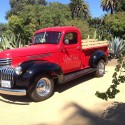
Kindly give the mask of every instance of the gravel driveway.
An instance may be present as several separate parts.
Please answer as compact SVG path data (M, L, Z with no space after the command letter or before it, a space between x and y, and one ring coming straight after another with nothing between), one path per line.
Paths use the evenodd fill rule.
M90 75L85 76L73 81L67 83L61 86L57 86L55 89L55 92L53 96L49 99L45 101L37 103L39 102L33 102L27 97L17 97L1 95L0 98L0 124L3 125L116 125L125 125L125 103L124 105L125 99L125 85L123 84L122 83L119 87L121 92L115 97L117 98L107 101L105 101L100 99L95 96L95 92L98 91L102 91L100 92L106 91L106 90L109 86L111 84L113 71L114 71L114 62L111 61L106 68L106 72L103 78L96 78Z

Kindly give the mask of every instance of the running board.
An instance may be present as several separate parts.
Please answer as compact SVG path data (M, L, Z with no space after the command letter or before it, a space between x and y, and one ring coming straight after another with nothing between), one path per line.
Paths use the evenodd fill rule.
M96 69L94 68L88 68L86 69L72 73L71 75L71 73L67 75L64 76L64 80L61 84L65 83L72 80L82 76L90 73L96 71Z

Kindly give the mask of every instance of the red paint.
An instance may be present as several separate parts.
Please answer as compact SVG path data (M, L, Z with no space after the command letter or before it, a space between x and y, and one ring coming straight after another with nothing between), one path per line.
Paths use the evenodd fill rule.
M59 43L55 44L40 44L32 45L27 47L15 49L7 50L1 52L0 54L0 58L12 58L12 66L15 67L21 63L28 60L46 60L50 62L58 64L62 69L64 73L68 73L74 71L86 68L87 67L89 67L88 63L90 56L94 51L98 50L102 50L108 56L107 50L108 46L97 47L95 48L90 48L83 50L81 48L81 35L79 29L76 28L71 26L64 26L62 27L54 27L42 29L35 32L34 35L40 34L42 32L52 32L52 31L61 33L61 37ZM77 35L77 42L78 43L74 44L65 45L63 41L64 41L64 35L70 32L75 32Z

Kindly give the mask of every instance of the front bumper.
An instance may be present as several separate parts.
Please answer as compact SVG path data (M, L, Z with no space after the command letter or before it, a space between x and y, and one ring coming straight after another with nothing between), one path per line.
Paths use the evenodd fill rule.
M0 94L10 95L21 96L25 96L26 94L26 90L24 89L12 89L4 88L0 88Z

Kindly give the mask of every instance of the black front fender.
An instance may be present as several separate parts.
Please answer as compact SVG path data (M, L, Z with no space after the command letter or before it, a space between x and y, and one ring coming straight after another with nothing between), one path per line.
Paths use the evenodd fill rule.
M58 83L62 82L64 78L63 77L63 73L60 67L56 64L50 62L44 61L31 61L23 63L19 66L21 66L23 71L21 75L19 75L19 76L15 74L14 79L15 77L17 87L18 86L29 87L30 85L31 84L32 84L34 78L38 76L39 75L43 74L43 75L47 74L45 75L49 74L47 75L53 75L57 77L58 81L57 81Z

